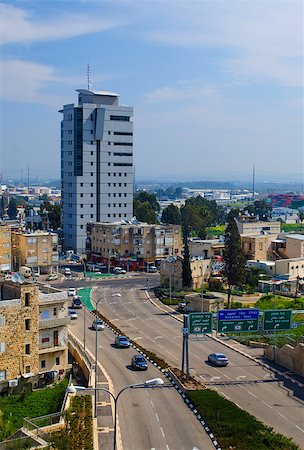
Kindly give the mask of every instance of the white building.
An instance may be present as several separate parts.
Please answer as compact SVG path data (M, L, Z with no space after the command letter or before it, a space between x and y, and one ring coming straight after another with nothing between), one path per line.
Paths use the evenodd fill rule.
M105 91L97 91L78 89L78 105L71 104L63 106L63 119L61 123L61 171L63 214L64 246L65 251L71 249L79 253L85 253L86 226L87 222L114 222L121 219L131 219L133 215L133 123L131 119L133 115L133 107L118 105L119 94Z

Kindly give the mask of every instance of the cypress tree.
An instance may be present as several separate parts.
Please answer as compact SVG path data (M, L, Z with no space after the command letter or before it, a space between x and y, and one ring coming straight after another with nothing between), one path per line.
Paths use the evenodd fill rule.
M189 248L187 240L185 240L184 247L184 256L182 264L182 275L183 287L188 288L192 288L193 281L192 278L192 274L190 264L190 259Z
M224 279L228 286L228 309L230 305L231 291L233 286L237 286L244 280L245 274L245 269L246 259L242 248L241 239L237 226L235 219L232 214L228 218L228 224L226 228L225 235L225 247L223 253L223 261L224 265L222 270L222 274Z

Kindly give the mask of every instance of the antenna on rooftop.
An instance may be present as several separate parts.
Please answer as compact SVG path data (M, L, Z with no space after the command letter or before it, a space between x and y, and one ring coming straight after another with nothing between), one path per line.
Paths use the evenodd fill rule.
M92 89L92 86L90 78L91 73L90 70L90 66L88 63L87 68L87 84L88 90Z
M253 165L253 178L252 182L253 180L252 191L252 200L256 199L255 198L255 165Z

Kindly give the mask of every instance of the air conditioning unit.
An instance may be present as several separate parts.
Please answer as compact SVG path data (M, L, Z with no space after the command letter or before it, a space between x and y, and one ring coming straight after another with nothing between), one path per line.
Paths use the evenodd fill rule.
M18 379L12 379L14 380L9 380L9 387L17 387L18 385Z

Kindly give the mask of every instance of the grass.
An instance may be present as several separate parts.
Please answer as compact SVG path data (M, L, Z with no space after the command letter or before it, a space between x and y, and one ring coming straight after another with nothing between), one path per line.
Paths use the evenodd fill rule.
M208 227L206 231L208 236L212 236L211 237L215 236L219 236L223 234L224 234L226 226L224 225L217 225L219 226L209 227Z
M67 378L52 386L31 392L19 395L12 395L0 398L0 442L20 428L23 424L23 420L25 417L32 418L50 414L60 411L68 382Z
M188 391L187 395L191 401L195 406L211 429L220 445L222 450L234 449L241 450L298 450L299 448L291 439L273 431L273 429L265 425L247 412L241 409L231 402L210 389L204 390Z
M290 224L282 223L281 226L281 231L284 232L302 233L304 233L304 225L302 224Z

